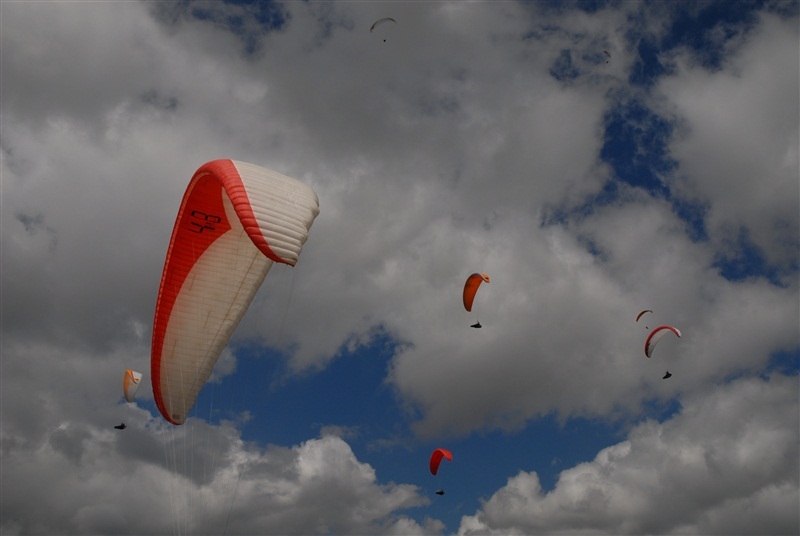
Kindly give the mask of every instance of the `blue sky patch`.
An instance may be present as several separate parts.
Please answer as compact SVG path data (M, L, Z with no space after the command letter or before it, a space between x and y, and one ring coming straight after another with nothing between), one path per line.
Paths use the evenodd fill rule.
M581 73L573 63L570 49L563 49L554 62L549 71L550 75L557 80L561 82L568 82L577 78Z
M731 243L729 249L730 253L719 253L712 266L718 269L721 276L731 281L740 281L752 277L764 277L774 284L783 286L780 280L782 275L776 266L769 265L761 249L750 239L748 230L742 226L733 244Z
M770 357L768 364L760 376L766 378L771 374L778 373L787 376L796 376L800 375L800 346L792 350L785 350L773 353Z

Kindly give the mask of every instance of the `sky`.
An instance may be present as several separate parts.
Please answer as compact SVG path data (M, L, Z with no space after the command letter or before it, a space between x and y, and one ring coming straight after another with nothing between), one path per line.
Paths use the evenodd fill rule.
M55 2L1 1L0 6L0 187L1 198L0 533L19 534L794 534L800 533L800 3L791 1L691 2ZM186 425L169 425L155 408L149 373L153 315L167 247L183 192L197 167L219 157L251 162L296 178L316 190L321 207L296 267L274 266L221 356ZM475 271L490 274L469 314L460 301L465 279ZM665 337L649 360L642 349L649 330L664 323L678 327L683 337ZM145 374L134 404L124 402L121 386L125 368ZM451 449L454 458L431 476L427 460L435 447Z

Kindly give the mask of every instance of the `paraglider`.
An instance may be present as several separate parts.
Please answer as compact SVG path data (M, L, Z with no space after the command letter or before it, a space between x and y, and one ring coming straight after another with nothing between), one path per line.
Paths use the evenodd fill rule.
M644 309L646 310L643 310L639 313L638 314L636 318L636 319L637 324L639 320L644 314L649 313L653 314L653 311L648 309ZM648 328L649 330L648 326L645 326L647 330Z
M606 57L606 64L608 64L610 60L611 55L610 54L607 50L603 50L603 53Z
M312 224L319 211L318 197L310 187L294 179L253 164L225 159L208 162L196 171L187 188L179 209L167 252L155 309L151 356L151 379L155 402L161 414L168 422L178 425L184 423L199 393L274 262L296 265Z
M650 358L653 352L655 347L664 335L671 332L680 338L682 333L675 327L665 325L656 328L650 333L645 342L644 350L646 357Z
M133 403L135 399L135 395L138 389L139 384L142 377L141 373L128 369L123 373L123 392L125 399L128 403ZM113 428L123 430L128 426L123 422Z
M371 32L372 34L376 27L377 27L383 24L390 22L397 24L397 21L393 18L390 17L386 17L384 18L379 19L372 24L370 28L370 34ZM383 39L383 42L386 42L386 39Z
M389 17L385 17L377 20L371 25L370 29L370 33L372 33L376 27L380 25L388 22L392 22L396 24L398 22L393 18Z
M452 454L449 450L438 448L432 452L430 460L430 471L433 476L437 475L439 467L443 458L445 458L449 461L453 460Z
M463 301L466 311L470 312L472 309L473 303L478 289L483 282L490 283L490 278L487 274L473 273L466 280L463 293Z
M448 450L440 448L436 448L432 453L430 459L429 465L431 474L435 476L437 475L442 459L446 459L449 461L453 460L452 453ZM436 495L443 495L445 490L440 489L436 491Z
M466 280L463 292L463 304L467 312L471 312L474 300L479 287L483 282L490 283L490 278L487 274L477 273L473 273ZM477 329L482 327L479 321L470 326Z
M123 393L126 401L130 403L134 402L135 396L138 389L142 374L138 372L129 369L125 371L123 378Z

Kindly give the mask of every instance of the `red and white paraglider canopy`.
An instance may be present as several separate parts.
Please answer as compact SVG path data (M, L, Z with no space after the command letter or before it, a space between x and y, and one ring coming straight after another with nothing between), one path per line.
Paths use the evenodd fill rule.
M166 257L155 312L151 357L151 380L156 404L165 420L182 425L219 357L274 262L295 265L313 222L319 211L318 198L312 189L297 180L255 165L231 160L215 160L200 167L190 181L179 209Z
M650 358L655 347L664 335L671 332L680 338L682 333L675 327L665 325L656 328L650 333L645 342L644 350L646 357Z

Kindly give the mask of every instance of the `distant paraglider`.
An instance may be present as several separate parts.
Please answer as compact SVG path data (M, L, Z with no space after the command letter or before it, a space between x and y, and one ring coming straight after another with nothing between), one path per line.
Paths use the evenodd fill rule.
M125 371L123 378L123 393L126 401L130 403L134 402L136 393L138 389L142 374L138 372L129 369Z
M134 403L136 393L143 374L129 369L124 372L123 379L123 392L125 399L128 403ZM123 422L113 428L123 430L128 426Z
M607 50L603 50L603 54L605 55L606 59L606 64L608 64L610 60L611 56L609 52Z
M453 458L451 451L446 449L438 448L432 452L429 465L430 465L430 471L433 476L437 475L442 459L446 459L451 462Z
M167 253L155 310L151 359L151 379L155 402L162 416L171 424L183 424L223 350L274 263L296 264L312 223L319 212L318 197L312 189L297 180L252 164L224 159L206 163L197 170L187 188L180 206Z
M397 21L393 18L389 17L385 17L385 18L378 19L378 20L374 22L370 28L370 33L374 33L372 32L379 26L390 22L396 24L397 24ZM386 42L386 39L383 39L383 42Z
M674 333L677 337L681 338L681 332L675 327L665 325L656 328L650 333L645 342L644 350L646 357L650 358L656 346L663 336L670 332Z
M651 331L645 341L644 350L646 357L650 358L651 357L656 346L663 336L670 332L674 333L677 337L681 338L681 331L674 327L666 325L662 325ZM653 314L653 311L649 309L645 309L638 313L636 320L637 322L647 313ZM673 375L667 370L661 379L669 379ZM645 329L649 329L647 325Z
M376 27L380 25L388 22L392 22L396 24L398 22L393 18L389 17L385 17L377 20L373 23L370 29L370 34L374 31Z
M487 274L477 273L473 273L466 280L463 292L463 304L467 312L471 312L474 300L479 287L480 287L483 282L490 283L490 278ZM477 329L482 327L479 321L470 326Z
M647 310L643 310L637 315L636 320L637 323L643 315L647 313L651 313L652 315L653 311L652 310L646 309ZM647 329L649 329L648 325L644 327Z
M437 448L432 453L430 459L429 466L431 474L435 476L437 475L442 459L447 459L448 461L452 461L453 457L451 452L447 449ZM438 495L444 495L444 489L440 489L435 492Z

